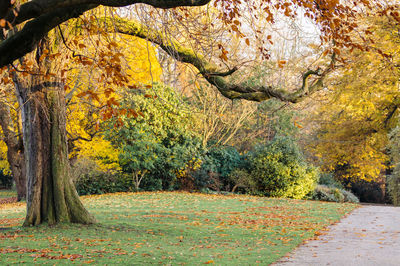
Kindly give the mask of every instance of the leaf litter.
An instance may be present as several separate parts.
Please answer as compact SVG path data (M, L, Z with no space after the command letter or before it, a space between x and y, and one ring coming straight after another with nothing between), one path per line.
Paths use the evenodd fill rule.
M322 234L325 227L336 222L343 216L358 206L356 205L309 201L255 197L240 195L213 195L179 192L145 192L141 193L121 193L87 196L82 197L84 204L100 223L90 226L71 224L62 224L51 227L45 225L29 228L18 227L23 223L25 205L20 203L5 204L0 207L0 227L8 229L0 232L0 263L10 264L15 263L64 264L71 261L81 264L150 264L173 265L212 264L222 265L243 264L269 264L279 259L304 241Z

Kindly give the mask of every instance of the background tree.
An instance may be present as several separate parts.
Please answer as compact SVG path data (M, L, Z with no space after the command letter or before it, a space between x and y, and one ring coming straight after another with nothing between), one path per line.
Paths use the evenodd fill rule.
M399 161L400 163L399 154L400 156L399 141L399 128L398 126L392 130L389 135L390 139L389 148L391 160L391 165L393 168L391 173L388 178L388 192L391 198L394 205L399 206L400 204L400 171L399 173L400 168Z
M388 168L389 157L387 151L387 146L389 142L388 133L397 125L399 101L399 71L396 66L399 60L398 53L399 49L397 32L399 24L386 18L378 17L373 17L363 20L363 24L373 32L373 38L381 41L371 45L370 51L366 53L355 52L347 56L348 64L332 77L331 81L325 92L312 103L314 114L305 118L309 130L314 131L307 144L311 146L314 154L318 157L324 170L334 172L336 179L350 186L361 181L364 187L370 182L378 182L385 192L385 173ZM392 56L384 61L376 52L382 50Z
M22 201L26 196L26 170L22 137L20 122L20 115L14 95L10 96L4 92L10 89L10 86L6 86L0 97L0 127L2 132L3 140L2 150L4 154L2 168L9 170L14 180L17 192L17 199Z

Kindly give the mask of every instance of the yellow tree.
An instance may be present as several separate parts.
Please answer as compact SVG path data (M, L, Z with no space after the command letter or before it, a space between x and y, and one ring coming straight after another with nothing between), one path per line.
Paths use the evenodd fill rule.
M386 150L388 142L388 132L396 125L399 111L398 110L400 102L399 82L400 74L399 69L395 67L400 62L398 40L399 24L382 17L375 17L361 22L373 33L375 39L380 40L375 44L371 43L369 52L349 55L347 59L350 63L343 68L337 75L332 77L331 84L328 91L324 93L314 115L309 118L309 122L313 121L319 124L311 142L315 154L320 157L324 168L328 171L335 171L338 178L346 178L354 180L362 179L368 181L372 181L381 178L388 165L388 156ZM376 51L384 51L391 56L384 60Z

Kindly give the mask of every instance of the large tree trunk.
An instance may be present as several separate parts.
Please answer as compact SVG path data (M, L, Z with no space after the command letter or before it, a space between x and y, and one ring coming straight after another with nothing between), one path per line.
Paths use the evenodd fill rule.
M11 172L16 185L18 200L20 201L26 197L26 174L22 138L18 129L18 125L13 124L19 122L14 120L13 120L11 115L9 106L4 103L0 103L0 125L2 129L4 136L4 140L7 146L7 158L10 165Z
M70 222L87 224L95 222L94 218L90 215L81 202L70 177L67 147L65 97L63 85L58 81L45 81L43 75L32 76L29 86L17 87L19 100L22 108L21 112L23 128L27 183L27 215L24 224L26 226L37 225L45 222L52 224L63 222Z

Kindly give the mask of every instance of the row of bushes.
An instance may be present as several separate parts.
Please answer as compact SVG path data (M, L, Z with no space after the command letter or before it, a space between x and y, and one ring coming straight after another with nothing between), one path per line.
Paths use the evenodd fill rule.
M313 190L318 179L318 173L317 169L306 163L303 156L295 142L290 137L277 137L265 146L257 146L254 150L242 155L233 147L213 147L206 151L198 149L190 149L198 153L187 157L188 162L181 164L171 164L171 160L164 159L164 155L158 154L162 159L155 162L155 167L146 173L141 184L141 189L146 190L197 190L208 189L216 191L235 191L258 195L277 197L303 198ZM75 176L80 176L75 180L79 194L87 194L133 190L135 186L133 176L129 171L121 171L116 173L104 172L97 169L95 163L80 159L74 166ZM183 164L185 168L181 169Z
M321 181L328 186L317 186L319 175L318 169L307 163L295 141L289 137L278 137L265 145L256 147L246 154L241 154L233 147L213 147L201 154L195 154L194 160L185 164L185 169L176 169L167 161L159 161L157 167L145 175L141 184L141 190L153 191L158 190L171 190L220 191L236 192L262 196L296 198L311 198L315 199L341 202L346 201L357 202L357 198L341 188L338 188L339 184L331 184L322 177ZM74 166L75 183L79 194L84 195L136 190L135 182L132 173L122 171L116 172L105 172L98 169L95 163L87 159L80 159ZM331 178L329 182L333 182Z
M85 162L77 162L74 167L77 189L80 194L89 194L122 191L153 190L225 191L243 193L262 196L296 198L310 198L316 186L319 176L319 170L307 162L296 142L292 137L297 129L291 122L291 116L283 113L276 127L272 124L275 133L273 140L261 145L257 145L244 153L239 153L236 147L215 145L210 144L206 149L203 145L201 138L193 129L195 125L195 119L188 106L184 108L187 103L179 101L174 89L161 84L154 84L151 92L144 90L125 90L119 107L138 111L141 115L123 115L104 123L103 127L104 136L119 153L119 161L120 171L108 172L100 171L95 165ZM162 94L163 101L156 100Z

